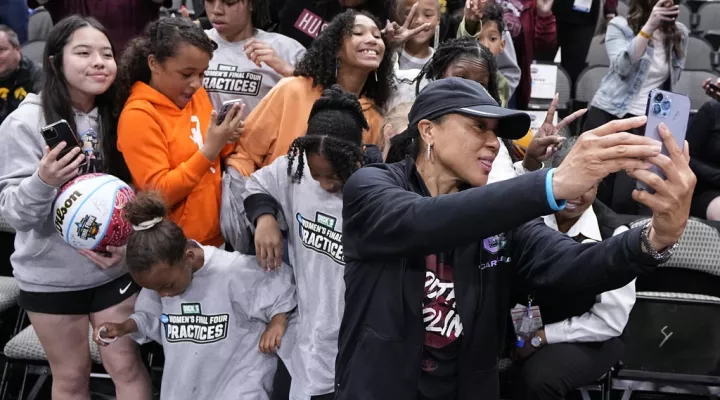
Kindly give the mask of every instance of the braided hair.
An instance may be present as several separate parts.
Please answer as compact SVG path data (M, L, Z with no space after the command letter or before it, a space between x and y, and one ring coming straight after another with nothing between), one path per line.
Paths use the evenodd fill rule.
M423 79L434 80L442 79L450 66L461 58L474 58L480 61L487 69L489 77L488 86L485 88L491 97L499 104L501 103L497 78L497 64L494 56L490 50L481 44L474 37L461 37L443 42L436 50L432 57L424 66L413 82L416 83L416 94L420 92L420 84ZM391 146L386 159L387 163L402 161L407 155L415 159L420 150L415 140L399 135L391 139ZM508 149L512 148L512 140L502 139ZM431 122L441 124L443 116Z
M365 155L362 144L363 131L370 128L364 116L360 103L355 95L344 91L339 85L334 85L329 89L324 90L322 95L313 105L308 121L308 128L305 136L295 139L291 145L288 154L288 167L287 172L293 183L300 183L302 178L305 164L305 155L312 153L324 155L332 166L340 181L344 184L355 171L365 163ZM296 160L297 164L293 171Z
M462 58L473 58L478 60L484 65L488 72L489 78L486 89L493 99L500 103L499 88L497 77L498 68L495 58L491 51L486 47L481 44L474 37L460 37L443 42L436 50L430 60L424 65L415 81L416 85L416 94L420 92L420 84L424 78L431 80L437 80L443 78L446 72L451 65Z

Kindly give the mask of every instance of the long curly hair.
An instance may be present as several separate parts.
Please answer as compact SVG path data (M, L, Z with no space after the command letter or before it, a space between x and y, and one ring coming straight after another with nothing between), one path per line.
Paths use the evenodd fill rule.
M334 85L329 89L324 90L323 94L314 104L308 120L308 129L306 135L295 139L291 145L288 154L288 165L287 172L293 183L301 183L305 162L305 154L315 153L325 156L332 166L343 185L352 174L365 163L365 155L362 145L362 134L369 126L363 114L361 106L356 96L343 90L339 85Z
M132 86L138 81L149 83L151 76L151 71L148 64L148 57L152 54L161 63L174 56L177 49L181 43L187 43L199 48L211 56L217 46L199 26L182 18L175 18L163 17L151 23L145 34L134 38L127 47L122 56L118 70L118 97L116 103L116 113L118 118L130 94Z
M311 78L314 86L320 86L324 88L328 88L337 83L336 74L338 52L342 49L345 38L351 36L356 15L364 15L373 20L378 27L383 27L373 15L363 11L349 9L334 17L331 21L312 44L295 68L294 75ZM382 39L386 44L383 58L376 72L377 80L374 74L369 75L360 94L374 101L376 108L383 109L390 95L393 76L392 52L383 34Z

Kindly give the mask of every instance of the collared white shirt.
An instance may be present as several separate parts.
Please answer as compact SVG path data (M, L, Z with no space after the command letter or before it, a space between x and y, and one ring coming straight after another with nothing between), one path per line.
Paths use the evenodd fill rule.
M635 289L635 279L624 287L611 291L602 293L596 297L596 302L590 310L582 315L544 326L547 343L599 342L608 340L621 335L627 323L631 310L634 305L636 296ZM581 234L585 239L583 243L598 241L602 240L596 216L591 205L570 229L566 235L574 238ZM554 213L543 217L545 224L553 229L558 230L557 222ZM617 229L614 235L621 234L626 230Z

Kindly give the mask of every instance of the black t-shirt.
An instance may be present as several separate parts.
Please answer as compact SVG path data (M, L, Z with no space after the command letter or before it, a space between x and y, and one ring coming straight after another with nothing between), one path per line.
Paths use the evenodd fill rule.
M42 87L43 81L43 73L40 67L27 58L23 57L20 62L17 70L8 76L0 79L0 123L2 123L7 116L16 109L29 93L38 93Z
M423 301L423 316L425 331L421 378L418 389L418 399L423 400L454 400L456 396L458 365L458 352L461 344L463 328L457 311L453 277L453 269L450 263L451 255L447 253L426 256L426 268L425 295Z

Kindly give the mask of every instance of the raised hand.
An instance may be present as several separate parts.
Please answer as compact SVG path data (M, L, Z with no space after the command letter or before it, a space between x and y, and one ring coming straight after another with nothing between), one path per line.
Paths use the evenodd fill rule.
M284 61L270 45L253 37L246 42L243 48L248 58L259 67L261 67L261 63L265 63L267 65L279 74L285 77L293 76L294 69L291 65Z
M464 19L465 29L469 34L473 35L482 29L481 22L484 11L487 4L488 0L466 0L464 11Z
M58 157L67 146L66 142L61 142L52 150L48 147L45 148L45 154L40 162L38 170L38 175L43 182L50 186L59 187L79 174L79 165L85 160L85 155L81 153L81 149L78 147L72 149L64 156L58 160Z
M544 122L534 135L529 145L523 161L523 166L526 170L533 171L542 167L542 162L550 158L558 149L564 138L558 135L559 131L566 127L585 113L588 109L582 109L573 113L561 121L556 125L553 124L553 119L559 99L559 94L556 94L547 112Z
M639 170L628 170L628 175L654 189L654 193L642 190L633 190L633 199L640 203L645 205L653 211L652 223L649 238L655 250L660 251L678 241L685 228L689 215L692 197L697 179L689 166L689 146L686 141L683 150L678 147L670 131L665 124L661 123L657 128L669 155L659 154L647 160L660 168L667 178L664 179L652 172L643 169Z
M717 88L720 87L720 78L718 78L715 84L712 84L712 78L708 78L703 82L702 87L707 95L716 101L720 101L720 90Z
M645 24L642 29L646 34L650 35L664 22L674 22L679 14L679 6L674 4L673 0L659 0L653 8L650 16L648 20Z
M538 16L547 16L551 14L552 14L552 8L554 1L555 0L536 0L536 9L538 13Z
M390 47L401 47L413 36L424 30L429 28L430 23L424 23L414 28L410 28L413 24L417 11L418 3L415 3L411 8L403 24L403 25L388 20L385 28L381 32L386 35L386 38Z
M562 200L578 198L608 175L623 170L647 170L653 165L647 161L661 153L661 143L654 139L629 133L626 131L643 126L647 120L646 116L611 121L595 129L583 133L560 165L554 172L553 181L553 193L556 199Z

